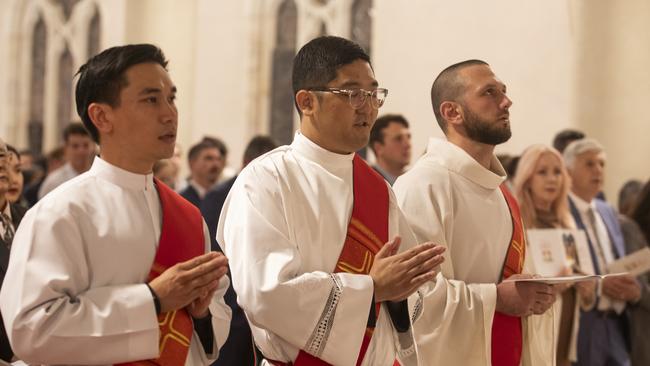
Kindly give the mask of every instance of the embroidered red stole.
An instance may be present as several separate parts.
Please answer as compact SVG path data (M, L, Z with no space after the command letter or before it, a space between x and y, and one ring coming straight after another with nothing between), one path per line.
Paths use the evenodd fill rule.
M492 329L492 342L491 347L492 353L491 357L492 365L505 366L519 366L522 352L522 331L521 318L507 315L495 311ZM501 278L506 279L512 275L522 273L526 247L524 227L517 201L507 188L502 184L500 188L505 198L511 214L513 230L510 244L506 256Z
M352 213L344 245L336 265L334 272L343 272L357 274L368 274L373 264L375 255L388 240L388 216L389 200L388 189L384 180L356 154L353 160L353 194L354 200ZM298 366L320 366L329 364L301 350L293 365ZM360 365L363 360L371 340L374 328L369 326L364 333L363 339L356 365ZM375 303L375 315L379 316L380 303Z
M158 276L168 268L176 264L204 254L205 246L203 231L202 217L198 209L164 184L155 179L155 184L157 188L162 209L162 222L160 242L148 279L150 281ZM184 308L174 311L163 313L158 316L160 331L160 338L159 345L160 353L157 359L139 361L119 364L120 365L141 365L180 366L185 365L193 332L193 323L190 315Z

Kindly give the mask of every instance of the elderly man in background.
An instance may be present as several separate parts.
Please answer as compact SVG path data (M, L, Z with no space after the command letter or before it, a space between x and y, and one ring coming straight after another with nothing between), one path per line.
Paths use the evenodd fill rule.
M594 271L598 274L607 274L609 263L626 255L624 239L615 209L597 196L603 187L606 157L602 145L593 139L586 138L574 141L566 147L563 156L570 175L572 184L569 196L571 212L578 228L586 231ZM638 303L642 294L640 285L635 278L629 275L606 277L601 283L595 307L591 310L582 312L578 337L578 360L576 364L580 366L621 365L629 365L628 340L627 331L628 327L626 310Z

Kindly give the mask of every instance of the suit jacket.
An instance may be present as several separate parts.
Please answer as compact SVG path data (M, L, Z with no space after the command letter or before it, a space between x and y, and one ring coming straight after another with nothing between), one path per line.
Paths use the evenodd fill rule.
M224 366L244 366L256 364L257 352L254 346L250 328L246 317L243 311L237 303L237 296L232 286L232 281L224 297L225 302L231 307L232 314L229 337L223 346L219 351L219 356L217 360L213 365ZM216 240L216 233L219 217L226 198L236 179L236 176L223 182L208 192L202 201L200 205L201 212L208 227L212 245L212 250L223 252L219 244Z
M8 338L2 317L0 313L0 359L10 362L13 355ZM4 242L4 240L0 237L0 284L4 283L4 278L8 267L10 251L9 248L9 243ZM10 204L10 210L14 229L17 229L27 209L23 206Z
M626 255L625 244L618 217L616 210L605 201L595 198L595 202L596 210L605 224L612 246L614 257L617 259ZM602 344L608 344L611 348L613 345L607 334L601 334L593 330L591 322L602 321L604 318L594 314L598 312L595 308L587 312L581 311L581 316L578 346L578 357L580 361L580 353L588 353L594 350L581 349L581 345L586 343L581 341L580 337L603 337ZM597 274L605 273L605 269L599 268L594 245L596 245L589 236L586 227L578 210L573 201L569 197L570 210L575 221L577 228L585 231L593 264ZM620 335L624 338L626 350L618 350L621 352L628 352L630 348L629 317L629 306L626 306L626 310L618 317Z
M638 281L641 287L641 298L636 304L628 304L628 313L629 317L631 349L630 357L632 366L650 365L650 337L648 337L648 328L650 325L650 273L646 273L638 277ZM618 215L622 231L625 241L625 248L627 253L631 253L649 246L643 233L636 222L622 215Z
M198 208L200 208L201 202L202 201L198 193L194 187L191 186L193 185L188 185L187 187L180 192L179 193L180 195L191 203Z

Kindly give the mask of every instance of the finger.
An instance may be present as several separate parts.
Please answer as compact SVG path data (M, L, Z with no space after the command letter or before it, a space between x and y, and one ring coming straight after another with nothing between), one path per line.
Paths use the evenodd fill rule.
M221 255L221 253L215 252L210 252L193 258L187 261L177 264L178 268L182 270L189 270L209 261Z
M401 245L401 238L400 236L396 236L393 240L392 251L391 249L390 255L392 256L397 254Z
M543 284L538 288L536 289L536 293L541 294L552 295L554 294L554 290L552 286Z
M436 255L435 246L427 249L421 250L418 252L411 252L411 250L407 251L412 253L410 254L417 253L411 257L403 261L402 262L402 266L409 269L414 268L434 258Z
M532 313L536 315L540 315L544 313L545 313L546 309L543 308L538 306L534 306L533 309Z
M410 285L414 287L416 289L421 286L425 284L426 282L431 281L435 279L437 274L437 271L430 271L421 274L414 277L409 281Z
M216 271L221 268L221 269L225 268L227 271L227 264L228 262L226 256L220 255L222 256L215 256L208 261L203 263L198 266L193 268L186 271L183 275L186 279L191 280L197 277L203 276L211 272Z
M375 259L379 259L386 258L392 256L395 251L396 251L395 247L399 248L399 243L401 242L401 238L398 236L392 240L384 244L380 249L375 256Z
M424 262L414 266L408 269L406 275L410 277L415 277L423 273L429 272L434 270L444 259L441 255L437 255L431 258L430 258Z
M221 278L225 275L227 268L221 267L213 271L207 272L199 276L194 277L187 285L190 289L199 289L209 285L214 282L218 283Z
M217 280L210 282L201 287L196 290L199 294L197 300L204 300L207 298L211 298L218 288L219 288L220 280Z
M400 262L404 262L408 261L424 252L431 251L436 247L434 243L424 243L419 245L418 245L407 250L401 253L397 254L395 258ZM415 264L425 261L429 257L434 256L430 253L428 254L423 254L417 259L409 264L406 264L407 267L411 267Z

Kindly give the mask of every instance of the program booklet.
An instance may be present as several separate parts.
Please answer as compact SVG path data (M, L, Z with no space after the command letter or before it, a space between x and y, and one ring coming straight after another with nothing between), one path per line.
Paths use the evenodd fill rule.
M527 248L527 254L531 256L535 269L535 273L545 277L556 277L566 268L571 268L574 272L591 275L595 273L592 263L588 245L585 233L581 230L555 229L529 229L527 232L528 243Z
M616 273L601 275L579 275L559 276L543 277L525 278L507 279L502 282L529 282L542 283L551 285L565 283L573 283L587 281L596 281L604 279L610 277L619 276L629 274L624 272L622 273Z
M650 271L650 248L647 247L636 251L608 264L608 270L610 273L621 272L629 272L631 275L636 276L643 274Z

